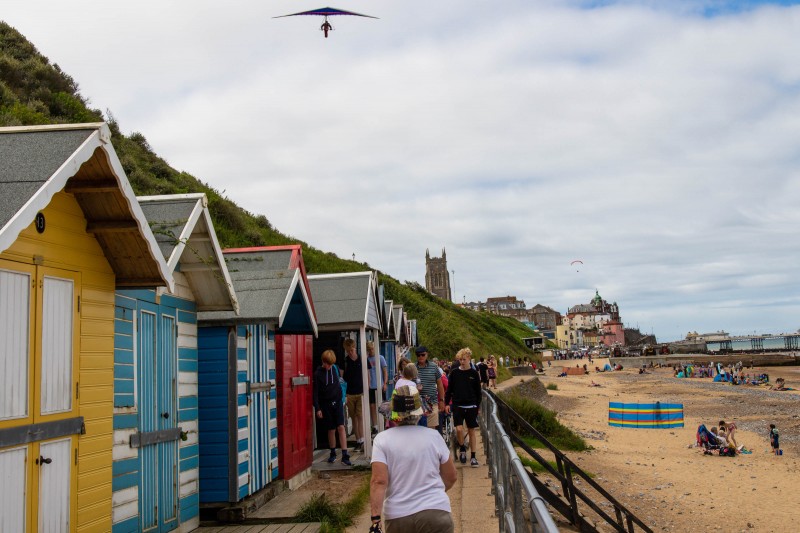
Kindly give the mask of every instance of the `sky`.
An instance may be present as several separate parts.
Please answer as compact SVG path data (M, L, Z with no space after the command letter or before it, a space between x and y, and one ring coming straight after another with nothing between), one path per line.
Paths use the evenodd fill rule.
M134 2L4 0L1 16L77 81L91 106L111 113L125 133L138 132L174 167L192 174L251 212L265 215L277 229L323 250L370 264L398 279L424 283L426 248L436 257L445 247L456 301L485 301L487 297L514 295L531 307L539 302L565 313L570 306L589 302L597 290L609 302L618 302L624 323L665 341L681 339L690 331L739 334L795 332L800 328L800 237L800 6L788 1L566 1L345 0L323 5L308 0L154 1ZM317 17L272 18L326 5L380 17L333 17L334 32L325 40Z

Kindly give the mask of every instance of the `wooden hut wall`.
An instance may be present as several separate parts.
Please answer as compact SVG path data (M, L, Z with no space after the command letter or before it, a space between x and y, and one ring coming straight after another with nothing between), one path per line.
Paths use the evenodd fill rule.
M179 440L177 457L178 477L178 520L182 530L190 531L199 525L199 481L198 408L198 339L196 305L190 288L183 275L175 273L176 295L158 295L153 290L119 290L116 295L114 373L114 398L113 533L141 531L143 527L140 514L142 504L139 500L144 473L141 469L142 459L139 453L140 448L131 446L130 438L139 431L141 424L139 409L140 400L137 396L136 378L138 358L134 351L136 345L134 316L141 303L174 309L177 325L177 425L185 435L185 440Z
M36 378L42 371L42 363L33 347L42 341L31 334L27 359L19 362L27 367L28 386L27 417L0 421L1 430L58 418L83 417L85 433L66 436L61 441L69 441L68 493L64 494L59 486L44 483L39 488L44 494L26 490L20 494L13 494L14 478L4 477L4 508L18 510L24 522L22 528L0 526L1 531L37 530L38 505L57 503L72 531L111 531L112 481L113 410L114 296L115 274L95 236L86 232L87 221L73 196L59 191L43 211L47 223L45 231L38 234L32 222L0 256L0 268L7 277L26 277L28 290L29 323L32 332L44 319L35 313L37 292L45 290L38 281L50 276L72 282L73 310L72 319L74 350L72 354L72 380L67 392L71 400L68 411L43 417L37 407L44 395ZM0 450L0 454L27 457L27 462L13 462L25 473L40 472L31 457L38 457L46 442L42 440ZM2 328L11 327L10 322L3 322ZM14 316L19 315L20 308L14 308ZM49 512L57 512L54 505ZM10 388L2 393L8 395Z
M273 387L266 393L248 392L248 385L265 378L274 383L276 378L274 328L265 324L230 326L200 326L199 331L199 423L200 503L236 502L259 490L278 476L277 388ZM261 375L251 364L253 360L248 358L248 351L257 352L264 346L266 373Z

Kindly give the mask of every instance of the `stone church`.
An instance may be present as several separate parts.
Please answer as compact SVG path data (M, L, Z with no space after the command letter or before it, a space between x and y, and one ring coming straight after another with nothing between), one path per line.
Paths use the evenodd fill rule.
M426 262L425 287L431 293L440 298L452 301L450 278L447 266L446 253L445 249L443 248L441 257L431 257L428 249L426 249L426 254L425 258Z

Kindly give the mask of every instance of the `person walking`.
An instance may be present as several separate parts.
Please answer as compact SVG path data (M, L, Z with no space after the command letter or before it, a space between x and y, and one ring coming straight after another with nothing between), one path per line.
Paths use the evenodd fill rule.
M454 529L449 498L446 493L456 482L457 474L453 460L447 447L441 437L429 428L417 425L423 413L419 391L414 386L401 386L396 388L391 400L391 419L398 425L380 433L374 439L371 462L372 474L370 485L371 533L382 533L381 523L385 521L386 533L453 533Z
M478 364L476 365L480 378L480 383L483 388L488 388L489 383L488 372L488 366L485 362L484 357L481 357Z
M445 392L438 367L432 363L428 361L428 351L425 346L421 346L416 349L418 376L421 382L421 388L418 392L427 399L431 406L431 413L427 415L427 427L441 431L441 427L439 423L439 411L444 409L444 400Z
M324 427L327 431L328 442L330 451L328 462L332 463L336 461L336 440L337 432L342 452L342 463L348 466L352 465L347 447L342 400L342 390L340 384L340 377L335 368L336 356L332 350L327 350L322 353L322 365L315 370L313 377L313 391L312 398L314 409L317 419L321 420Z
M456 428L456 436L459 449L459 461L465 465L467 461L466 455L465 436L469 434L469 443L471 455L470 462L471 468L480 466L476 458L477 442L476 429L478 425L477 418L481 401L481 382L479 373L469 365L472 354L470 348L463 348L456 355L455 359L459 362L460 366L451 370L449 385L445 398L445 404L449 406L451 399L453 403L453 422ZM466 432L463 426L466 422Z
M346 405L349 414L353 422L353 427L356 439L355 451L363 451L364 441L364 431L362 411L363 391L363 380L362 375L361 360L356 350L356 344L354 340L350 339L346 339L343 344L346 354L344 367L341 371L343 377L347 384Z

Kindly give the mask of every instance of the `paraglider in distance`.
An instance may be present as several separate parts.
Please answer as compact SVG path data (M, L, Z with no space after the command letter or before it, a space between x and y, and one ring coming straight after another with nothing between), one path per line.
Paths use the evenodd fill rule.
M335 30L328 20L328 16L346 15L377 19L379 17L375 17L354 12L327 7L323 8L286 15L275 17L272 18L281 18L293 16L323 16L324 18L323 24L321 25L320 30L324 32L324 37L327 38L330 31Z
M578 264L583 265L584 263L580 260L573 260L572 262L571 260L570 266L575 266L573 265ZM580 271L576 269L576 273ZM575 267L578 268L580 267Z

